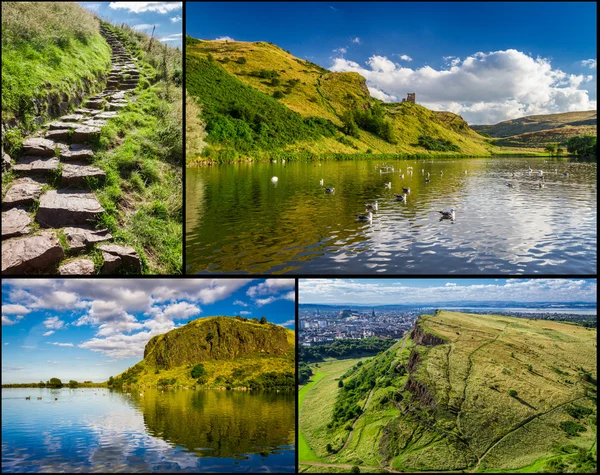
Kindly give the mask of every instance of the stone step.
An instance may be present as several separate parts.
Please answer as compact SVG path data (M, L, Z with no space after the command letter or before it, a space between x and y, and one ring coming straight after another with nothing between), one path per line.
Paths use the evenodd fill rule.
M55 149L64 147L64 144L58 144L52 140L41 138L28 138L23 143L23 149L26 154L30 156L43 157L49 157L55 155Z
M75 113L73 114L65 115L61 117L60 116L60 121L65 122L77 122L83 120L85 117L85 115L81 113Z
M89 147L79 144L72 144L70 150L61 152L60 158L66 160L90 160L94 155L93 150Z
M117 112L113 111L103 111L95 116L96 119L108 119L116 117L118 114Z
M73 227L68 227L63 229L63 233L65 234L70 250L75 251L82 251L93 246L95 243L112 240L112 236L107 229L101 230L96 230L91 228Z
M38 210L36 216L36 221L44 227L54 227L58 228L66 226L73 226L84 225L97 218L105 211L97 200L94 194L86 191L81 191L49 190L41 196Z
M72 129L76 128L80 126L81 125L76 122L54 121L49 123L45 126L50 130L57 130Z
M112 111L114 111L122 109L127 106L127 103L122 103L110 102L112 103L107 103L107 107L106 105L107 110Z
M141 260L137 252L132 247L113 244L99 245L97 248L101 250L104 261L102 269L102 274L113 274L122 269L123 269L131 273L141 274L142 270L142 265Z
M92 111L93 113L93 109L84 108L80 108L75 110L75 113L80 114L86 115L91 113Z
M96 109L101 109L104 101L102 100L104 99L91 99L86 102L86 106L87 108Z
M32 220L28 213L22 209L13 208L6 212L2 212L2 240L31 233L31 229L29 226L32 222Z
M59 159L55 157L45 157L27 156L21 158L18 163L13 166L13 171L20 173L32 175L45 175L57 170L59 165Z
M89 140L100 135L101 131L100 127L95 127L87 125L83 125L85 126L80 126L74 130L72 137L72 143L81 143Z
M60 266L58 270L60 275L93 275L95 272L94 266L94 262L90 259L84 258L79 258L64 264Z
M90 119L83 122L83 125L95 127L101 127L105 126L107 122L106 120L96 119Z
M45 138L50 139L57 141L64 141L68 140L70 133L70 129L58 129L56 130L52 130L48 131L45 135Z
M91 178L97 179L102 182L105 180L106 172L96 167L94 167L82 162L78 162L74 163L64 163L62 169L61 184L66 186L77 185L86 185L86 179Z
M55 232L43 232L37 235L21 238L14 238L3 242L2 249L2 274L6 275L11 274L15 274L36 273L42 271L53 269L64 256L64 251Z
M6 210L18 206L29 206L41 196L43 183L41 183L28 177L25 177L14 180L11 187L9 188L4 197L2 203L2 208Z

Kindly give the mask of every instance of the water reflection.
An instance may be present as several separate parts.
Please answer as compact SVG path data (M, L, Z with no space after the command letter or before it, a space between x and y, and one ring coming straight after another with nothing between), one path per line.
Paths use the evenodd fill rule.
M373 161L223 165L187 170L186 228L188 272L351 273L503 273L522 274L595 273L596 241L596 162L503 158L412 161L388 161L394 168L394 173L381 173ZM372 221L358 222L355 215L365 213L365 204L378 200ZM455 220L440 220L439 211L455 208ZM405 203L398 201L394 195L402 192L402 188L411 188ZM322 187L335 187L335 193L325 194ZM278 176L278 187L274 187L269 179ZM538 175L537 169L544 169L543 182Z
M174 471L197 472L293 472L295 461L295 402L293 394L273 393L244 393L233 391L168 391L146 390L142 398L137 392L129 396L122 392L85 389L73 392L65 389L51 393L45 389L2 389L2 472L9 472L167 472ZM35 399L38 393L43 396L42 402ZM27 395L33 396L31 401L24 400Z

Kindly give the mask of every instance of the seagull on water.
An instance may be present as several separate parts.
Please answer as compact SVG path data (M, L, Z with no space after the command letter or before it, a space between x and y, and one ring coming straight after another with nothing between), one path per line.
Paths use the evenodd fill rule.
M425 183L429 183L430 181L430 179L429 178L425 178Z
M454 220L455 218L455 210L454 208L450 208L450 210L446 211L440 211L438 212L442 215L441 219L450 219Z
M369 211L368 215L357 215L356 217L358 221L372 221L372 219L373 215L371 211Z
M402 189L404 193L409 194L410 194L410 187L406 188L403 187Z
M398 201L406 203L407 201L407 195L405 194L401 195L397 194L394 194L396 198Z
M277 183L278 181L278 177L274 176L271 178L271 182L273 183Z
M335 188L331 187L332 188L325 188L325 193L330 194L336 193L335 192Z
M386 183L384 184L385 188L390 189L391 189L391 184L392 186L391 182Z
M371 210L378 211L378 202L377 200L373 202L375 203L369 203L365 205L365 206L367 210Z
M322 187L324 184L324 179L321 179L319 182L319 183Z

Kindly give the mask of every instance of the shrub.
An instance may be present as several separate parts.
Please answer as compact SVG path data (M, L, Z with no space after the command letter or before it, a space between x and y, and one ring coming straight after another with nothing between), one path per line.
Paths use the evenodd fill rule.
M274 92L273 97L276 99L280 99L284 97L285 96L283 92L278 90Z
M560 425L561 429L566 432L569 436L578 436L580 431L581 432L585 432L586 428L580 424L574 423L570 421L564 421L560 423Z
M332 447L330 443L327 443L326 448L326 449L328 453L332 453Z
M512 389L508 390L509 397L510 396L514 398L517 397L518 393L516 390Z
M460 148L449 140L443 139L434 138L429 136L421 135L418 140L418 145L428 150L433 151L441 151L460 152Z
M338 386L339 388L343 388L344 386L343 380L340 379L338 382Z
M360 473L360 468L358 466L354 465L351 469L351 473Z
M235 61L239 64L246 64L247 61L245 57L242 56L240 57Z
M193 368L191 372L191 377L194 378L199 378L206 375L206 371L203 365L202 364L198 364L193 367Z

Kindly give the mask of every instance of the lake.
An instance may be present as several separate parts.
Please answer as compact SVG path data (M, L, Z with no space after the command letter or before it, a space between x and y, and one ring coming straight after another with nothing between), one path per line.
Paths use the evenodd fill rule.
M256 392L205 390L161 391L146 389L143 396L135 390L130 398L123 392L104 389L55 390L32 388L2 389L2 472L176 472L295 472L295 393ZM29 394L32 400L24 400Z
M381 173L382 162L374 160L278 163L247 163L186 169L186 273L201 273L416 274L596 274L596 189L596 163L563 159L515 158L478 159L388 160L386 165L395 167L394 173ZM380 205L371 222L358 222L355 215L365 213L365 204L376 201ZM455 220L441 220L438 210L456 209ZM402 187L411 187L406 203L397 202L393 193L402 193ZM335 187L335 194L326 194L319 182L322 178L326 187ZM543 182L538 178L537 169L544 170ZM413 166L413 174L407 172L407 166ZM385 187L386 182L392 182L391 190ZM430 172L430 183L424 180Z

